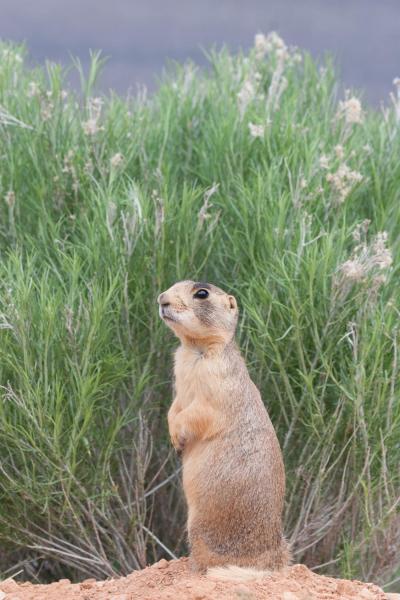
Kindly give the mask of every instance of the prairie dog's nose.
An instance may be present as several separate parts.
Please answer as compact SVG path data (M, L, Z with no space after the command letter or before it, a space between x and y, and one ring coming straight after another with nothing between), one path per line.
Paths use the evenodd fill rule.
M167 306L171 303L168 300L166 293L161 293L163 294L160 294L157 300L161 307L162 306Z

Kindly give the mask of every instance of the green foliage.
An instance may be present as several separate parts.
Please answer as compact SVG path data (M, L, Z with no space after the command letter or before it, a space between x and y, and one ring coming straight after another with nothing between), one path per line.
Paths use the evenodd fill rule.
M338 105L332 65L319 68L306 54L300 63L294 54L273 47L267 55L231 56L226 50L210 54L210 69L202 72L190 64L172 69L153 96L94 98L94 87L101 60L94 54L90 74L81 77L82 93L64 92L65 74L56 64L33 70L27 66L23 47L0 46L0 302L0 541L3 548L2 564L9 574L19 552L27 575L48 579L60 574L60 563L69 576L124 574L163 555L185 553L184 506L177 473L179 466L171 451L166 430L166 412L171 399L172 336L158 319L156 299L159 292L182 278L209 280L235 293L242 309L238 337L253 378L260 388L284 449L287 472L286 530L293 543L295 558L334 574L389 581L399 569L400 424L398 334L399 303L400 137L395 112L364 111L357 123ZM253 137L249 123L266 127L261 137Z

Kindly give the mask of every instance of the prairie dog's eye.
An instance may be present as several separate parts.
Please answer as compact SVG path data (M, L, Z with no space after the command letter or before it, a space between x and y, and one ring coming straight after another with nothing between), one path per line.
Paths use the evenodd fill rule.
M194 294L194 298L200 299L204 299L208 297L209 296L209 292L205 289L200 289Z

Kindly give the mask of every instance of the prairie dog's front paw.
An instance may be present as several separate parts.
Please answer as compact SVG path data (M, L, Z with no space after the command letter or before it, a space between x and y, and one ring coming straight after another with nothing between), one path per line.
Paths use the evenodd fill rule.
M185 446L186 446L187 440L184 434L182 433L178 433L171 435L171 440L174 447L177 452L180 453L184 450Z
M185 447L188 440L188 437L183 427L179 422L179 419L175 419L175 421L170 427L170 435L171 441L176 451L179 453L183 451Z

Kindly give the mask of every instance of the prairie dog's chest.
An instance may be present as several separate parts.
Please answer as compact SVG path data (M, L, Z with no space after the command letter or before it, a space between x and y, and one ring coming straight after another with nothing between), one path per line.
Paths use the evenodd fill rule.
M206 400L215 392L217 384L217 378L213 362L205 358L197 352L179 348L175 355L175 383L176 395L183 407L189 405L194 399L199 400Z

